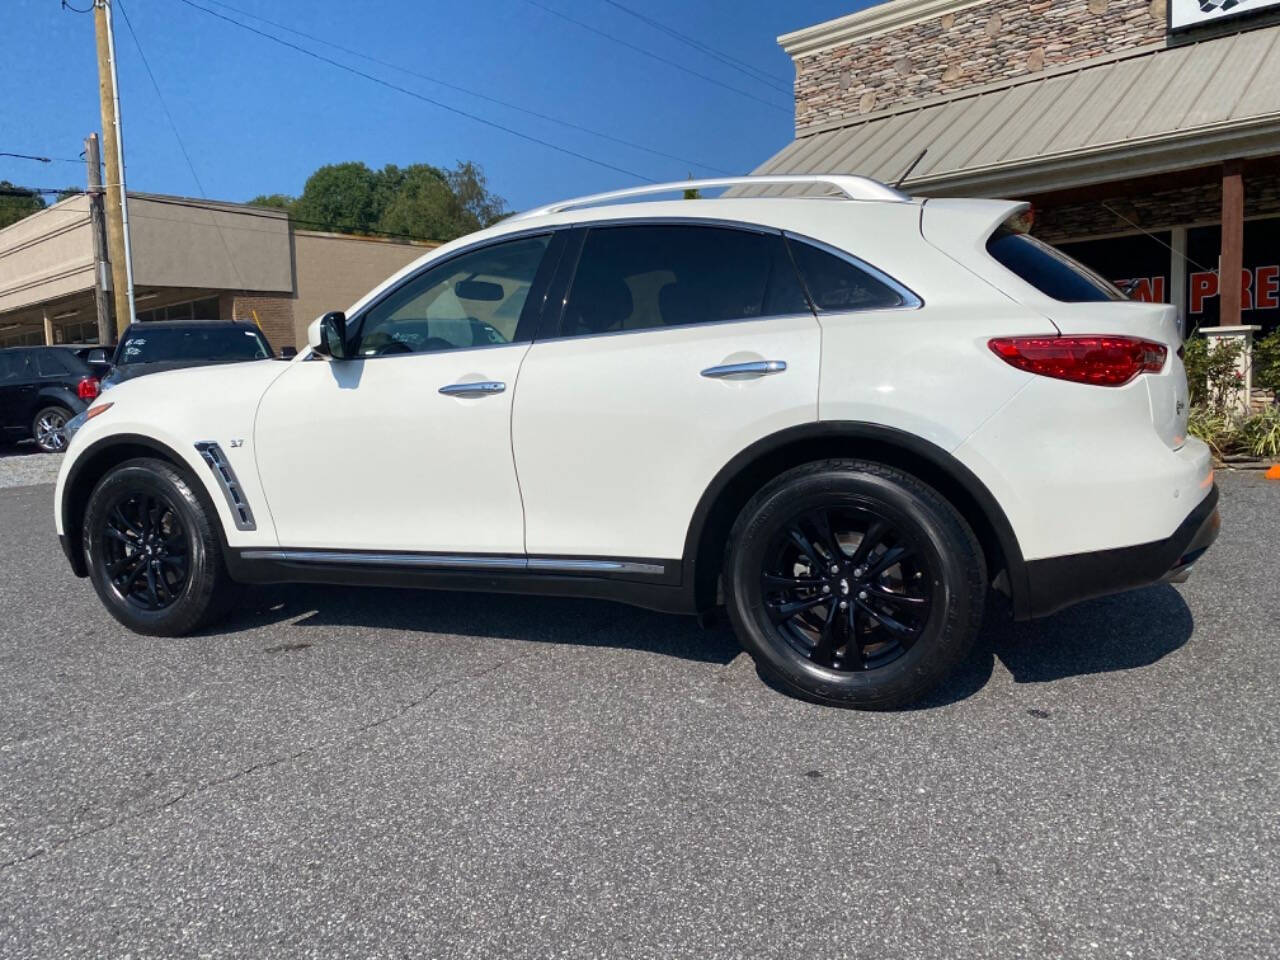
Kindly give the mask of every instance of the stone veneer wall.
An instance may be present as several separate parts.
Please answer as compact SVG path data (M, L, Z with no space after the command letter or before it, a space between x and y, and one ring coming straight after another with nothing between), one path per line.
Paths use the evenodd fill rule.
M992 0L844 45L796 57L796 132L825 122L857 116L902 103L933 98L960 89L985 84L1164 40L1167 0Z
M1056 243L1101 235L1134 232L1134 222L1143 229L1152 231L1177 226L1219 222L1221 214L1221 183L1215 182L1144 194L1129 194L1121 198L1051 206L1037 204L1033 232L1047 242ZM1245 174L1245 217L1280 214L1280 173ZM1122 214L1123 218L1108 210L1107 205Z

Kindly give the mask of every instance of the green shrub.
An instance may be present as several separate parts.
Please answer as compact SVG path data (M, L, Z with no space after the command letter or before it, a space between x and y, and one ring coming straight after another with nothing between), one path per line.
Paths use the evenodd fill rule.
M1191 405L1207 408L1219 412L1226 411L1232 404L1239 386L1239 377L1236 365L1243 349L1243 341L1236 340L1228 341L1211 348L1208 340L1201 336L1193 336L1184 343L1184 363L1187 375Z
M1268 336L1254 343L1252 360L1254 385L1272 391L1276 397L1280 399L1280 327Z
M1202 440L1209 446L1215 456L1221 459L1238 452L1242 449L1242 441L1240 421L1232 412L1224 409L1215 409L1206 405L1193 405L1189 411L1188 430L1189 434Z
M1256 456L1271 459L1280 459L1280 406L1274 404L1244 420L1240 427L1241 438L1248 452Z

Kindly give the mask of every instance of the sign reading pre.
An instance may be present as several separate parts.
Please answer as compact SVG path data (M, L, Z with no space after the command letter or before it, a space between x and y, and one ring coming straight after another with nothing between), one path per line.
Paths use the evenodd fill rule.
M1245 15L1270 9L1280 9L1280 0L1168 0L1169 21L1168 26L1171 31L1187 29L1208 24L1222 19Z

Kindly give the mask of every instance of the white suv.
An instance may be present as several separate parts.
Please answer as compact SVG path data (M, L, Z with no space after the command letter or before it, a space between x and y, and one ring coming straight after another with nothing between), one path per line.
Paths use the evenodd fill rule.
M868 179L835 176L742 178L692 183L757 195L651 201L645 197L690 188L681 182L545 206L431 251L343 313L329 313L310 327L310 347L290 362L268 360L154 375L118 386L84 414L57 481L56 528L75 573L89 576L110 613L136 631L174 636L198 629L229 608L234 584L301 580L601 597L688 615L724 606L741 642L762 667L792 691L829 704L878 708L910 703L945 677L970 650L991 588L1009 597L1015 618L1042 616L1080 599L1181 576L1217 534L1216 492L1206 445L1186 436L1187 389L1174 308L1127 301L1114 287L1019 229L1026 205L996 200L913 199ZM839 197L793 196L821 184Z

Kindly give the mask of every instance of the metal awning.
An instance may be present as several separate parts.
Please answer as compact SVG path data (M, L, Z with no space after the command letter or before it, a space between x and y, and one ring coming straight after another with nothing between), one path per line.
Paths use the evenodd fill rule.
M970 89L951 96L897 107L851 120L837 121L808 130L754 172L762 174L817 173L858 174L893 183L924 148L927 152L904 185L913 192L1019 195L1194 167L1218 161L1280 153L1280 25L1182 45L1139 48L1005 82ZM774 189L761 192L800 194L801 188Z

